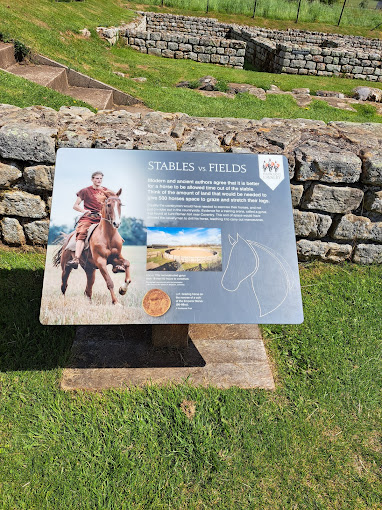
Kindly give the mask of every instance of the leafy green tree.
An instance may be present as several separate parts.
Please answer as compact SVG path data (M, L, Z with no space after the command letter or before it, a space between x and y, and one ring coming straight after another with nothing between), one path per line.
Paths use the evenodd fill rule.
M146 245L146 229L143 223L143 220L132 217L122 217L121 225L119 229L119 234L123 237L124 241L124 245Z
M50 226L48 238L48 244L52 244L62 233L69 233L72 229L67 225L57 225L51 224Z

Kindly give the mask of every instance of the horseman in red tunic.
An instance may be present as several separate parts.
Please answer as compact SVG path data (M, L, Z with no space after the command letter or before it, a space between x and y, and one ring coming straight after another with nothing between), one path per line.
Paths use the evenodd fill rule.
M82 253L89 228L91 225L99 223L101 219L100 213L104 201L108 196L116 194L114 192L102 186L103 173L98 171L93 173L91 177L92 185L82 189L77 194L77 199L73 206L73 209L83 214L79 220L76 229L76 242L75 255L66 265L74 269L78 268L80 258ZM83 202L83 206L80 206L81 202Z

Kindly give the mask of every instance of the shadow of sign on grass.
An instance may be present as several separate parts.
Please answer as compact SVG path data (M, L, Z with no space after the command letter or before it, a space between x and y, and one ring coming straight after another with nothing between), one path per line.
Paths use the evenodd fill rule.
M34 270L20 269L0 269L0 280L0 367L0 371L37 370L48 370L65 366L69 357L71 347L75 333L75 327L70 327L42 326L39 321L39 316L43 277L43 269Z
M199 367L205 366L205 361L191 340L186 353L173 349L162 349L153 347L151 343L151 326L143 325L99 326L44 326L39 323L39 316L43 276L43 270L1 269L0 274L0 284L2 291L0 295L0 371L39 370L51 370L57 368L93 368L186 367L190 366Z
M155 368L178 367L204 367L206 363L193 342L189 340L187 349L183 350L153 347L151 340L152 327L148 325L130 325L126 326L84 326L78 327L68 368Z

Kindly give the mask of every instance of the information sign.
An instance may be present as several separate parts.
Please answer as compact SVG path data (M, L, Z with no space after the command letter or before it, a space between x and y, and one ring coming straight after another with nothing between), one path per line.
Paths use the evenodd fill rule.
M287 159L278 155L88 149L59 149L56 164L49 237L42 298L40 319L43 324L146 324L232 323L301 323L303 319ZM82 241L90 224L95 228L89 241ZM80 256L78 268L74 257L82 250L81 240L85 247ZM61 233L58 244L52 241Z

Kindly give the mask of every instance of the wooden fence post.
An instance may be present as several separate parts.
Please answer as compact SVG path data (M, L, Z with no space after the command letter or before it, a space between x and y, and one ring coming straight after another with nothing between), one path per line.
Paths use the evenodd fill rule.
M339 20L337 26L339 26L341 21L344 10L346 3L347 0L344 0L343 6L341 12Z
M298 23L299 16L301 3L301 0L299 0L298 6L297 15L295 23Z
M257 0L255 0L254 5L253 13L252 18L255 18L256 8L257 4Z
M209 12L209 0L207 0L206 14L207 13Z

